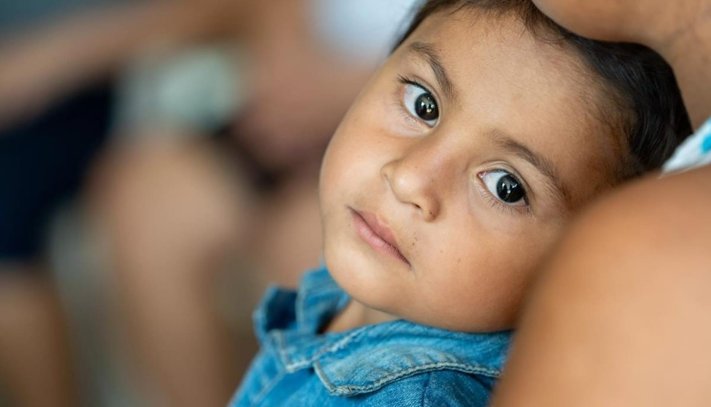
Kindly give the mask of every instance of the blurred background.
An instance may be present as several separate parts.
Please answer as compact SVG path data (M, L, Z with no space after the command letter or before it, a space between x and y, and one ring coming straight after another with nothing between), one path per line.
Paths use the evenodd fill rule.
M361 87L387 54L420 0L0 0L0 406L214 406L226 404L257 347L250 316L268 283L295 286L305 270L319 265L321 244L316 182L321 156L331 134Z

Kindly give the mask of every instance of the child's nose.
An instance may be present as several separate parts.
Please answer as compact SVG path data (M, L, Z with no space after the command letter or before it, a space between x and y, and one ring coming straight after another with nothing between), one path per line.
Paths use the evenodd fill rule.
M415 149L400 157L385 164L381 170L381 174L398 201L412 206L425 221L431 222L439 216L441 208L441 200L437 189L438 181L441 171L437 167L437 160L425 149Z

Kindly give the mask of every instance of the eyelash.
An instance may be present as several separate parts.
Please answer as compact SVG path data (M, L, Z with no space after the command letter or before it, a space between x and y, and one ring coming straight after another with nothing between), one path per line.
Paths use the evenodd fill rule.
M401 74L399 75L398 76L398 82L403 85L409 84L412 85L420 87L426 90L431 93L428 88L416 80L407 77L407 76Z

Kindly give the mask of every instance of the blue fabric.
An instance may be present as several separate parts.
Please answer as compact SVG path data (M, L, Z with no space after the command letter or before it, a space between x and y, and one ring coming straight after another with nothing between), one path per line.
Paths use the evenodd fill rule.
M511 338L511 332L483 334L461 333L421 325L402 320L365 326L345 332L327 333L318 332L350 301L348 295L339 288L325 268L306 273L298 292L271 288L255 313L255 330L262 346L230 405L235 406L342 406L353 405L382 406L486 406L495 380L499 377Z

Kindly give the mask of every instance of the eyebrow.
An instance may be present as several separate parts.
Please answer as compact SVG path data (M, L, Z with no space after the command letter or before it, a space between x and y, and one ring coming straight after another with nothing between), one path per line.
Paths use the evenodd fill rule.
M501 130L495 129L489 132L493 140L500 146L528 162L539 170L549 180L552 187L552 191L560 201L564 203L566 207L570 207L570 202L571 196L569 191L563 183L552 162L547 159L543 156L535 153L529 148L523 144L517 141Z
M413 42L409 47L410 50L427 60L432 70L439 85L442 89L446 97L452 100L456 100L457 96L453 84L448 75L435 48L430 44L422 42Z

